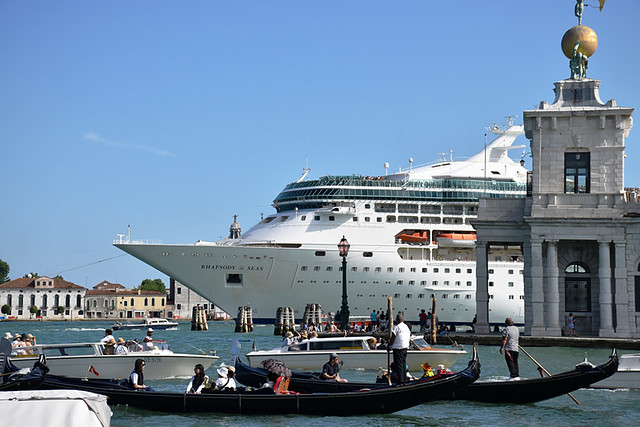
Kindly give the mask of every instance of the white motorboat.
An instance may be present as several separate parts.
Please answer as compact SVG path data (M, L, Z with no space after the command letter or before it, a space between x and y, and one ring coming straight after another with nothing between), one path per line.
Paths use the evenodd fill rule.
M527 170L507 155L509 150L524 147L512 145L524 128L510 122L507 128L492 127L489 131L499 135L483 151L465 160L454 159L452 154L434 163L416 166L411 158L408 168L381 175L329 175L307 180L308 168L302 178L285 186L272 203L276 211L266 216L244 234L236 220L232 224L228 238L215 242L198 240L195 244L162 244L131 240L130 235L121 235L114 245L178 281L214 303L228 313L235 314L240 306L250 305L254 323L273 323L279 306L292 307L297 318L301 318L308 303L320 304L325 313L338 308L342 281L337 244L344 235L352 245L348 257L349 305L352 315L368 315L374 310L385 310L387 297L391 296L408 321L417 321L421 309L428 308L432 297L438 298L438 317L443 324L468 325L476 312L476 253L471 222L476 219L480 199L498 197L525 198L527 188ZM502 325L506 317L512 317L516 324L524 324L523 258L520 246L491 245L487 267L489 276L489 319L492 325Z
M619 365L616 373L606 379L596 383L591 387L606 388L629 388L640 389L640 353L633 354L624 354L619 356Z
M253 351L246 354L251 367L260 367L263 360L274 358L283 361L287 367L294 369L320 369L329 359L330 353L337 353L344 364L344 368L349 369L363 368L376 370L387 366L388 354L387 349L374 349L369 344L370 336L350 336L346 337L313 338L271 350ZM407 364L410 370L419 370L424 362L428 362L434 368L441 364L448 368L460 357L466 354L465 350L457 348L434 348L425 342L422 336L414 336L411 340L411 344L407 353Z
M94 393L76 390L28 390L26 391L8 391L0 392L0 411L5 419L7 425L36 425L40 427L56 427L60 426L73 427L110 427L112 412L108 405L106 396Z
M141 330L151 328L155 330L178 329L178 322L170 321L166 319L160 318L146 318L139 322L118 322L113 325L112 330Z
M128 355L104 355L104 344L100 343L39 344L35 346L26 347L19 349L26 354L11 355L11 362L20 368L31 367L40 354L44 354L51 374L75 377L126 378L132 372L136 359L144 359L146 363L145 378L151 380L179 377L185 377L193 375L194 366L200 362L207 370L219 357L212 355L206 355L175 353L169 349L164 341L153 341L154 349L142 350L142 346L130 346Z

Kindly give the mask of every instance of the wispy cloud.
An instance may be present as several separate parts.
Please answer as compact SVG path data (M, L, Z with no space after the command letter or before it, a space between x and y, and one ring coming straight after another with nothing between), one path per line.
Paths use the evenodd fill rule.
M101 144L107 146L121 149L139 151L147 152L156 155L166 157L172 157L176 155L171 152L151 146L131 143L116 141L105 138L92 131L88 131L84 136L85 140Z

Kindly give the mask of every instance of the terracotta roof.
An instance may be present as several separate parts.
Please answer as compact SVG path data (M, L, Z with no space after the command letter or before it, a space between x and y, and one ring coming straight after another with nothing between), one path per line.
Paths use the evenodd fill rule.
M104 289L126 289L126 287L120 284L116 283L112 283L105 280L105 281L102 282L94 286L93 289L97 290Z
M35 280L43 278L41 277L37 278L20 278L16 279L0 284L0 288L6 289L7 288L13 289L18 288L35 288ZM59 278L52 278L53 284L53 288L60 289L68 288L77 289L86 289L86 288L64 280Z

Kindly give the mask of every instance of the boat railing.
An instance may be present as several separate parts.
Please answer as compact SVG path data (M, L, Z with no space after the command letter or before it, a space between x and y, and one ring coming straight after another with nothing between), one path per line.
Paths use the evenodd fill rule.
M162 240L132 240L127 238L126 235L118 234L118 238L113 240L113 244L127 244L150 245L157 245L162 244Z

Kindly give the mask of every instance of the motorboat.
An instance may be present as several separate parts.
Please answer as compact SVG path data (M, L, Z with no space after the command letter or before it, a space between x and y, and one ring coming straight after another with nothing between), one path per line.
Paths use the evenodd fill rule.
M127 377L132 370L136 359L144 359L146 363L145 378L153 380L166 378L191 376L195 365L199 363L203 365L206 370L220 357L213 355L174 353L164 341L154 341L152 350L134 342L130 342L129 353L125 355L109 355L104 353L105 345L100 343L39 344L34 346L21 348L22 354L12 355L10 359L13 364L21 368L31 366L40 355L44 355L51 374L74 377L83 377L120 378Z
M337 353L346 368L352 369L359 368L376 370L388 365L388 351L384 349L376 349L369 344L369 340L376 340L371 336L360 336L309 338L293 344L270 350L252 351L246 354L251 367L257 367L266 359L277 359L283 361L288 367L296 369L319 369L328 361L330 353ZM462 355L467 354L465 350L458 348L435 348L430 346L422 336L412 336L407 354L407 364L410 370L418 370L426 361L434 367L441 364L448 368Z
M166 319L160 318L146 318L139 322L118 322L113 325L112 330L142 330L150 328L155 330L178 329L178 322L173 322Z
M439 399L473 383L480 375L480 364L475 349L472 358L465 370L452 375L435 378L427 378L396 386L382 386L354 391L331 393L297 393L287 391L288 378L280 377L275 381L274 388L224 390L218 391L206 388L199 394L172 393L157 391L134 391L124 384L108 380L61 377L50 375L45 379L44 388L83 390L108 395L108 403L112 405L125 405L148 410L172 413L185 413L208 412L255 414L298 414L327 416L327 410L334 416L346 416L391 413L409 408L420 404Z
M29 425L36 425L40 427L110 427L112 412L108 405L106 396L90 392L75 390L20 390L0 392L0 412L3 413L8 425L19 425L23 423Z
M624 354L619 356L619 365L616 372L611 376L594 384L593 387L604 388L629 388L640 389L640 353L636 353L632 354Z

